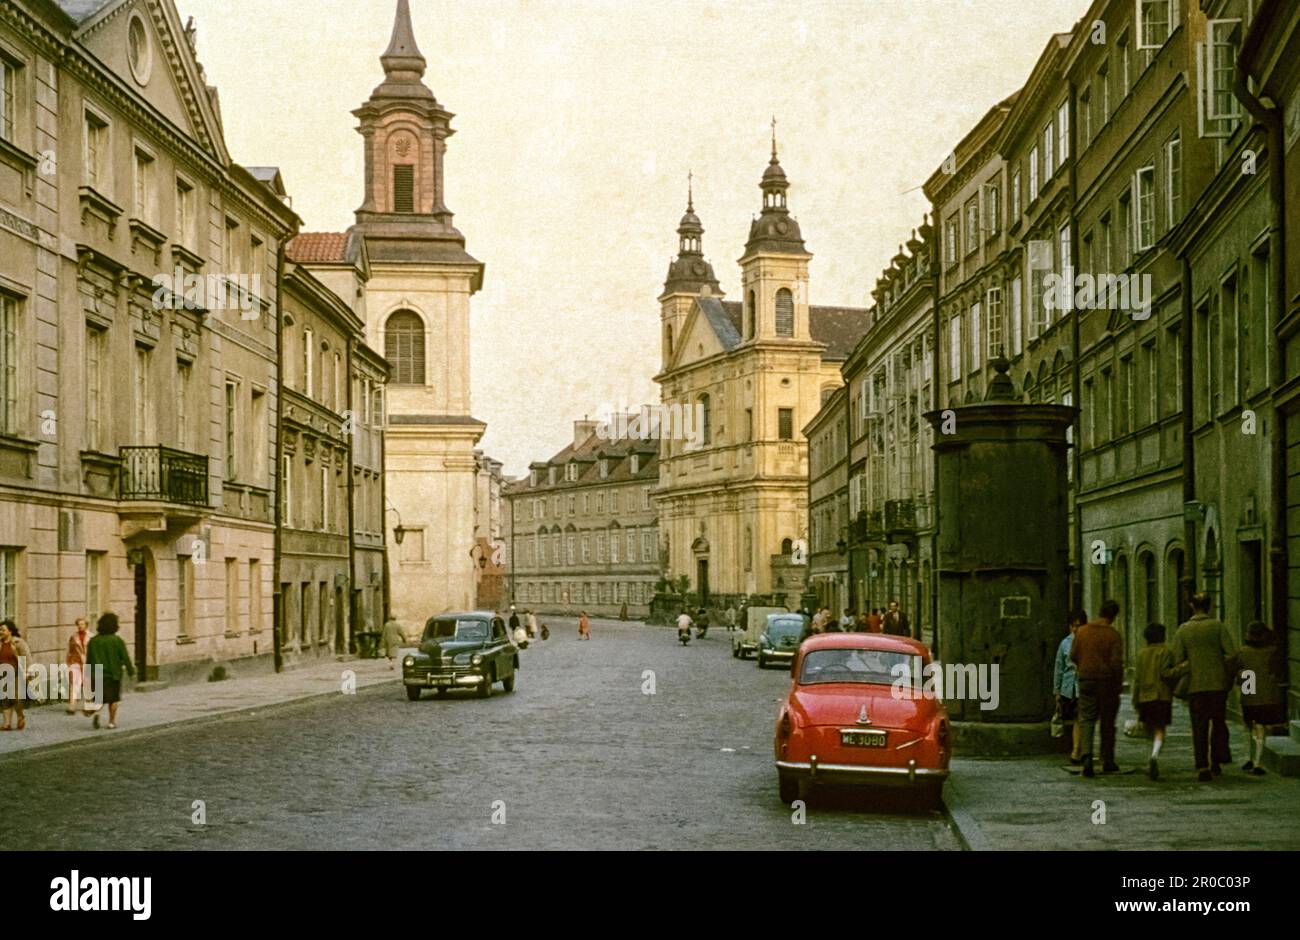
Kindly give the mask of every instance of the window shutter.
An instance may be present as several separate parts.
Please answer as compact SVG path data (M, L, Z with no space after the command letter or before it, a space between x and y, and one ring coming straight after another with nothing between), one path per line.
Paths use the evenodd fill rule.
M776 332L778 336L792 337L794 333L794 309L792 293L787 288L782 288L777 291L775 301L775 320Z
M395 213L414 213L414 167L410 165L399 165L394 167L393 204Z

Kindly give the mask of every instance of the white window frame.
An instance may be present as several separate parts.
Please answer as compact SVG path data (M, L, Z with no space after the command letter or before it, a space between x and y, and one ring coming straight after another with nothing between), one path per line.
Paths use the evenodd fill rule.
M1018 275L1011 283L1011 302L1010 325L1012 356L1020 355L1023 350L1023 281L1022 276Z
M1057 149L1058 153L1057 166L1063 165L1069 157L1069 99L1067 98L1058 105L1056 121Z
M1033 203L1038 198L1040 178L1039 155L1039 148L1037 143L1031 149L1029 153L1029 203Z
M1054 144L1055 132L1054 120L1049 120L1041 135L1043 159L1043 173L1042 177L1044 184L1053 177L1057 165L1056 161Z
M1133 181L1133 208L1134 220L1133 244L1136 254L1149 249L1155 244L1156 219L1155 180L1155 166L1153 161L1135 171Z
M984 230L986 237L997 234L1000 230L1001 201L999 184L995 182L984 183L982 188L983 192L984 217L985 223Z
M1141 51L1161 49L1177 29L1179 25L1179 0L1135 0L1135 31L1136 39L1135 48ZM1165 36L1157 43L1148 43L1144 41L1147 22L1145 11L1159 5L1166 10L1168 26Z
M978 372L982 367L984 359L982 345L983 338L982 327L982 303L977 299L969 308L970 324L970 345L971 361L969 367L971 372Z
M1005 355L1004 342L1005 333L1002 312L1002 286L992 286L986 292L987 320L987 342L988 354L990 358L1001 355Z
M960 380L964 374L962 370L962 316L955 313L950 317L949 324L950 382Z
M1181 135L1176 133L1164 146L1165 166L1165 204L1167 228L1172 229L1181 220L1182 210L1182 168Z
M1202 138L1227 138L1234 132L1236 122L1241 118L1241 106L1235 95L1229 96L1234 106L1230 112L1222 114L1216 113L1214 103L1217 92L1214 83L1214 49L1220 45L1231 45L1220 41L1216 37L1218 33L1225 30L1230 33L1233 28L1241 23L1240 18L1208 20L1206 26L1206 41L1197 44L1196 55L1198 99L1197 103L1198 133ZM1235 51L1232 56L1235 60Z

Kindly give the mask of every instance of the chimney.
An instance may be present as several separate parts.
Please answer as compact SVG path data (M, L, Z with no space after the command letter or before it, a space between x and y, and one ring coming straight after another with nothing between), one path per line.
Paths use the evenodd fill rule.
M594 434L600 424L599 421L590 419L585 415L583 419L574 421L574 447L578 447L582 444Z

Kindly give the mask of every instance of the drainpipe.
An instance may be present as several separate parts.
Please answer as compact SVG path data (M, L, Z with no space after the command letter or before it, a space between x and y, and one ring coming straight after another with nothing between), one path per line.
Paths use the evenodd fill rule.
M931 402L932 410L938 411L941 406L940 390L942 386L941 324L940 307L941 293L942 233L937 204L931 204L931 238L930 257L932 289L932 379ZM937 455L932 446L931 455L931 536L930 545L931 567L931 606L932 654L937 660L940 655L940 633L941 629L939 595L939 587L941 578L938 552L940 525L940 515L937 494Z
M1278 401L1286 374L1283 344L1275 338L1269 345L1272 355L1271 370L1273 397L1273 433L1270 439L1270 565L1272 626L1281 640L1280 654L1284 663L1289 640L1287 591L1288 563L1286 547L1286 444L1283 414ZM1239 57L1236 68L1234 93L1254 119L1266 128L1269 169L1270 221L1270 258L1273 295L1275 299L1274 328L1284 319L1286 310L1286 229L1284 208L1286 197L1284 128L1281 114L1277 106L1267 107L1250 91L1243 60Z
M1076 308L1072 310L1071 325L1072 364L1071 373L1071 398L1075 411L1072 428L1073 445L1071 458L1073 482L1071 489L1074 501L1074 543L1068 595L1071 599L1071 609L1083 606L1083 586L1082 573L1084 568L1082 508L1080 498L1082 461L1081 406L1081 311ZM1070 269L1077 277L1080 239L1078 228L1077 201L1077 162L1079 151L1077 108L1077 86L1071 80L1068 93L1070 159L1068 172L1070 245Z
M283 428L283 375L283 330L284 278L287 240L294 236L291 234L281 240L277 251L276 314L275 338L276 352L276 455L274 498L273 600L273 656L274 670L277 674L283 671L282 627L284 599L281 593L282 520L283 452L284 445Z
M1185 254L1181 260L1181 312L1180 351L1182 380L1182 424L1184 527L1185 561L1177 613L1180 623L1189 613L1188 602L1196 587L1197 555L1197 523L1187 510L1196 500L1194 432L1194 386L1192 277L1190 261Z
M358 612L357 605L357 553L355 507L354 464L357 434L359 430L353 392L353 365L356 347L356 337L349 337L347 348L347 361L345 371L347 411L352 423L352 433L348 435L347 464L346 469L347 483L348 569L348 595L349 627L347 641L347 651L354 654L357 650L355 637ZM383 625L377 625L381 631Z

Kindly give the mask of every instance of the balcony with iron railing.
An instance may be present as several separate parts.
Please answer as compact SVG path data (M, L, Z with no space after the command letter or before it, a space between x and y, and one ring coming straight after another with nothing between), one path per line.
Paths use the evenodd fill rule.
M917 518L916 505L912 499L886 500L884 507L884 526L886 531L891 534L898 533L914 533L917 527Z
M119 478L119 498L124 501L146 501L170 503L202 508L207 508L209 500L208 478L208 457L158 445L121 447L120 451L121 467Z

